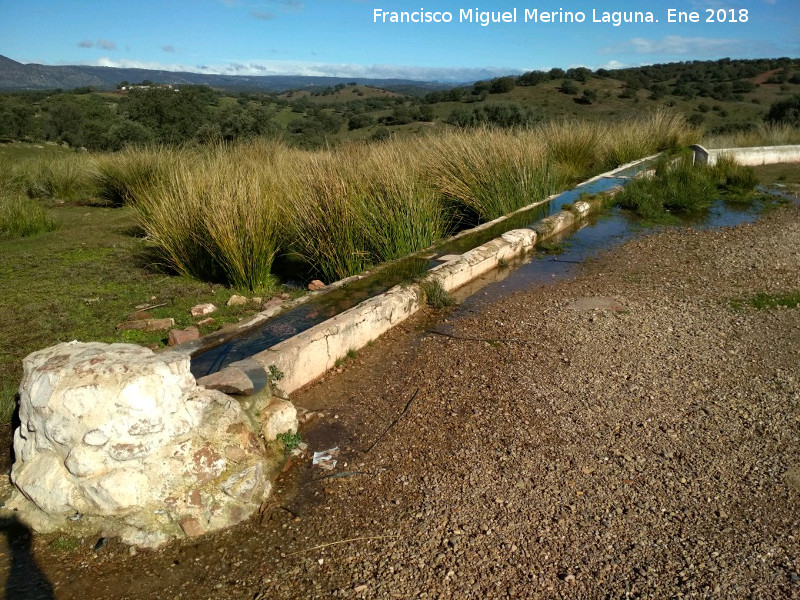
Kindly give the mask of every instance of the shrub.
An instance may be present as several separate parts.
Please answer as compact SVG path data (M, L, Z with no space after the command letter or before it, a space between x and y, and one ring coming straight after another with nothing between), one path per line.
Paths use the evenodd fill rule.
M764 118L765 121L773 124L782 123L795 126L800 126L800 95L793 95L792 97L773 103Z

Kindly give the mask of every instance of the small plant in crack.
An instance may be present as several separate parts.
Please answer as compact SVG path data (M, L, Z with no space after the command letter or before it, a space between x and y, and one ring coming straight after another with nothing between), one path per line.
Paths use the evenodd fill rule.
M297 448L302 441L302 435L298 432L293 432L289 431L277 435L277 439L283 444L285 454L289 454L296 448Z
M343 357L338 358L335 362L335 367L340 367L349 359L354 359L358 356L358 352L354 349L350 348L347 352L347 354Z
M274 364L269 366L268 371L268 376L271 384L274 385L284 378L284 373L278 368Z
M451 295L446 291L438 280L427 280L420 283L427 303L431 308L438 309L445 308L454 305L455 301Z
M565 244L561 242L542 242L536 246L537 250L544 254L551 255L555 255L563 253L565 249Z

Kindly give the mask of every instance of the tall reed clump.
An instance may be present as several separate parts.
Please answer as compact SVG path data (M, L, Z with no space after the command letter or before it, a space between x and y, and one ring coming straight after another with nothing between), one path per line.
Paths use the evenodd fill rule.
M185 154L178 150L165 147L129 147L119 152L99 157L96 162L93 176L99 197L113 206L120 206L134 202L138 195L146 188L159 185L169 173L179 168L179 162Z
M681 114L664 110L659 110L645 116L627 119L609 127L609 134L604 138L605 144L598 149L604 168L609 169L661 151L678 148L696 142L700 136L699 132L691 127Z
M492 220L549 195L560 186L559 178L549 163L545 143L532 131L515 131L480 128L467 131L453 132L427 139L423 157L427 177L434 189L451 207L460 225L468 225Z
M396 144L381 144L370 147L370 151L360 168L360 205L367 236L368 248L377 261L387 261L403 257L431 245L446 234L448 229L448 219L435 191L420 178L420 166L416 156L407 152L403 146Z
M291 233L290 250L301 257L329 282L358 273L378 263L399 258L431 245L446 233L447 221L435 192L420 179L416 157L403 146L391 143L370 146L356 145L341 148L336 151L311 154L296 180L286 214Z
M26 196L25 191L26 182L10 161L0 161L0 236L14 238L31 236L47 231L52 231L58 227L58 222L50 216L44 208L33 199Z
M545 143L550 160L553 165L570 183L574 183L602 170L604 159L602 150L606 147L609 130L605 124L583 121L564 121L554 121L540 125L534 130L536 136Z
M354 157L343 157L330 152L320 152L309 155L303 169L297 172L297 185L290 188L290 201L286 204L284 213L291 235L289 251L299 256L327 281L331 282L367 269L375 262L367 249L367 235L358 203L353 201L358 192L358 180L353 175L359 167Z
M19 177L24 183L25 191L29 197L74 202L90 202L96 197L97 191L92 175L94 166L94 158L86 153L80 154L76 153L64 156L43 158L25 161L16 167Z
M266 289L274 283L271 268L281 237L279 207L282 197L278 178L274 173L274 165L262 164L247 159L230 147L219 147L209 151L183 150L178 161L168 171L159 185L146 187L139 191L134 206L150 241L156 245L167 263L178 271L201 279L222 281L236 288L254 291Z

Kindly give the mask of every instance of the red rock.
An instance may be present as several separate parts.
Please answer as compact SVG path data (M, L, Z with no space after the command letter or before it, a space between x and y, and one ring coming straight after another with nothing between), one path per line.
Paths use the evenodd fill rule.
M127 320L130 321L141 320L145 320L152 319L153 317L152 313L145 311L141 310L137 310L137 311L128 316Z
M233 367L227 367L225 369L197 379L197 384L207 388L217 390L227 394L250 395L254 392L254 386L252 380L240 369Z
M199 329L195 326L190 326L184 329L174 329L170 330L169 335L168 345L171 346L179 345L189 341L195 340L200 338L200 334Z
M205 533L204 529L197 518L185 518L178 523L181 528L187 536L192 537L196 537Z
M322 281L318 280L312 280L308 285L308 289L312 291L322 290L325 286L325 285Z
M161 319L154 319L136 320L123 322L117 325L117 331L130 330L140 330L150 332L165 330L174 326L174 319L170 318L165 318Z
M265 310L282 305L284 301L280 297L276 296L271 298L262 304L262 310Z

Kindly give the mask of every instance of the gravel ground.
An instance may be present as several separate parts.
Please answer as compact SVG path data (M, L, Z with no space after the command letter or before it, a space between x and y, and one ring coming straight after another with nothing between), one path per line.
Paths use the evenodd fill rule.
M292 397L296 404L320 413L303 431L310 451L340 446L339 462L332 473L310 465L309 456L292 460L262 516L221 534L134 555L116 541L93 553L91 539L72 552L57 552L48 537L36 537L33 553L56 598L679 598L800 598L800 308L734 309L729 300L800 289L800 207L790 204L772 212L754 224L716 231L671 230L638 238L583 265L574 279L517 293L488 306L479 314L441 322L440 315L425 314L394 330L333 373ZM570 306L576 299L611 298L625 310L577 310ZM26 589L49 593L31 577Z

